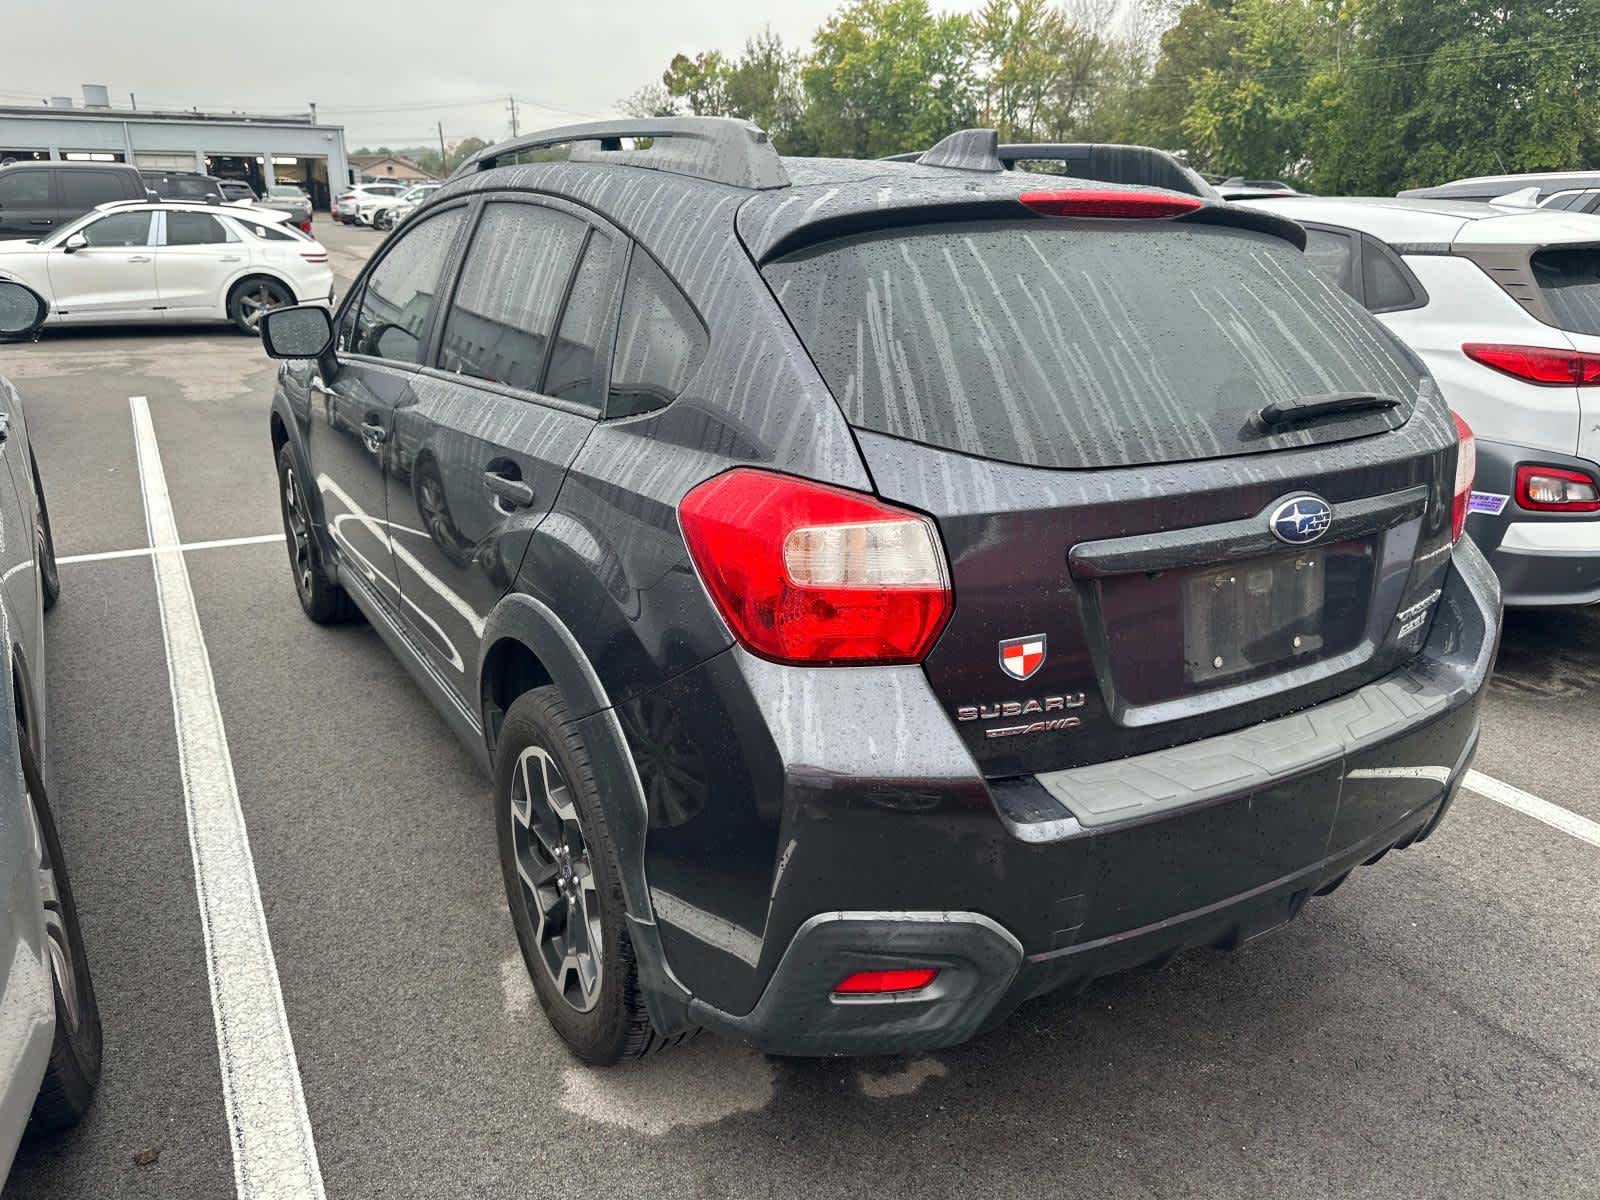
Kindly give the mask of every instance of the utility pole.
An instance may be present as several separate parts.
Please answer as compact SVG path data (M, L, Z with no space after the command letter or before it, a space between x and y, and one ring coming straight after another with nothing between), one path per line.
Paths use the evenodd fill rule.
M517 107L517 103L514 96L508 96L508 107L510 112L511 128L511 133L513 138L517 137L519 133Z
M137 111L136 96L134 92L130 92L130 109Z
M309 102L311 124L317 124L317 107L316 102Z
M439 141L440 155L440 168L442 173L448 173L447 155L444 136L442 130L442 122L437 123Z

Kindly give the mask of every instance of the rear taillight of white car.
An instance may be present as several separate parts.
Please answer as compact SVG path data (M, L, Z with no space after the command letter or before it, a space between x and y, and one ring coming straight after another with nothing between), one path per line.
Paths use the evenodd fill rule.
M1476 468L1475 435L1466 421L1458 414L1452 413L1459 439L1454 484L1452 514L1452 541L1459 540L1462 535L1469 509Z
M1524 382L1540 386L1582 386L1600 383L1600 355L1571 350L1521 345L1471 343L1462 345L1463 354L1475 361Z
M317 264L326 264L329 260L327 251L319 245L318 246L298 250L299 256L308 263Z
M863 494L752 468L738 468L698 485L683 498L678 511L686 544L713 601L739 643L760 656L783 663L825 665L916 663L924 658L948 622L953 606L943 549L932 520Z
M1535 511L1586 513L1600 512L1600 486L1589 474L1564 468L1541 465L1522 465L1517 468L1515 485L1517 505L1526 510Z

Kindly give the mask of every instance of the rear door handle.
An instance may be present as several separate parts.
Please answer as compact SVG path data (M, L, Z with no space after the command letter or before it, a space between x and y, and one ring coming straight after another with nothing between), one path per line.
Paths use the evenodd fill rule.
M131 264L144 263L148 263L152 261L150 256L146 255L135 255L129 257L127 261Z
M377 448L388 438L388 431L379 423L368 420L363 422L360 428L362 438L369 450L376 452Z
M234 263L243 261L242 256L234 255L230 256L224 256L219 259L220 262L227 263Z
M44 218L36 218L30 219L29 224L36 226L49 226L54 222L50 219Z
M501 500L512 507L525 508L532 506L535 496L533 489L526 483L518 479L509 478L493 470L487 470L482 473L485 487Z

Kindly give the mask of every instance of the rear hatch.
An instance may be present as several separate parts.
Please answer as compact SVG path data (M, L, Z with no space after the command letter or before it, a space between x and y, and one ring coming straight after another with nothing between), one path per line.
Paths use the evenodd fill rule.
M1421 364L1352 301L1311 274L1297 247L1268 233L1186 221L1031 217L1018 204L1002 218L883 227L801 248L763 265L764 274L853 426L879 493L936 519L951 566L955 614L923 667L981 767L992 777L1079 766L1184 742L1314 704L1389 672L1418 650L1447 564L1456 434ZM1270 404L1357 397L1357 410L1263 422Z

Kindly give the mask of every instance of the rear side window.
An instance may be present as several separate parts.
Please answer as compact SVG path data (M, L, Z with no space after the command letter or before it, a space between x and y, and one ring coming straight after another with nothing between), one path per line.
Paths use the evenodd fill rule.
M103 203L130 198L119 176L112 172L88 170L66 170L61 173L60 190L62 207L74 210L87 210Z
M538 390L548 345L588 226L577 218L551 209L528 204L498 203L487 207L463 266L455 297L445 324L439 364L445 370L526 391Z
M1426 299L1410 272L1404 268L1392 251L1372 238L1362 236L1362 270L1365 304L1369 311L1376 313L1388 312L1420 306Z
M1269 235L1215 227L1141 222L1094 227L1084 222L1012 221L930 226L847 239L797 253L767 266L764 273L851 423L878 432L992 459L1045 467L1084 468L1202 459L1331 441L1397 427L1407 419L1423 378L1419 367L1355 302L1312 271L1296 248ZM1269 401L1353 391L1391 396L1402 402L1396 409L1267 434L1252 418Z
M707 347L707 332L690 304L657 263L642 250L635 250L630 264L612 366L607 415L613 417L634 415L663 407L677 397L697 369Z
M0 205L9 208L35 208L48 206L49 200L49 173L42 170L0 172Z
M1307 244L1304 253L1308 264L1331 283L1348 294L1359 297L1356 286L1354 266L1356 242L1352 236L1323 229L1306 228Z
M571 289L561 321L543 390L546 395L587 406L598 412L605 398L604 359L604 335L611 324L619 274L615 264L615 242L597 230L592 234Z
M1533 255L1531 262L1534 277L1560 328L1585 335L1600 335L1600 248L1543 250Z
M411 227L389 250L368 276L349 349L353 353L413 364L421 362L423 349L422 337L436 298L444 268L465 214L457 208Z
M261 240L270 241L287 241L306 240L303 236L299 236L297 231L291 232L283 227L260 224L244 221L238 222L253 236Z
M230 241L229 233L217 219L206 213L166 212L166 232L165 245L171 247L209 245Z

